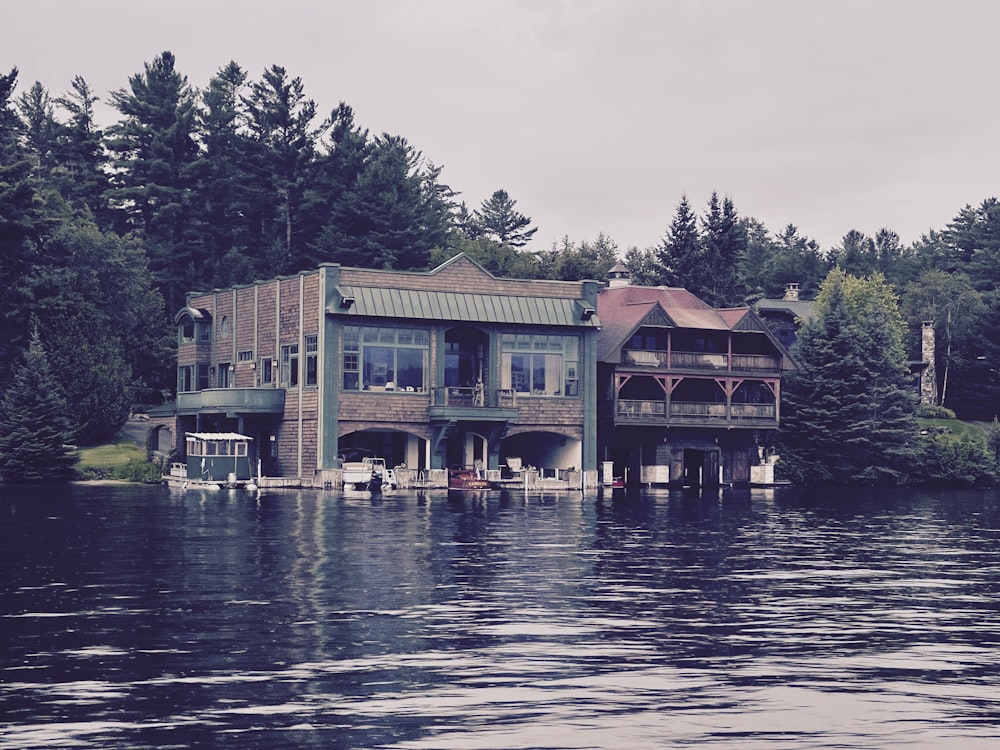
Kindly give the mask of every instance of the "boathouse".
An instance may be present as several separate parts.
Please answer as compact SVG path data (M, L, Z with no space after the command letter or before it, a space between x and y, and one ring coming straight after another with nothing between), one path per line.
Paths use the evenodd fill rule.
M173 442L181 452L185 432L235 432L253 437L265 477L282 477L309 486L331 485L344 458L376 454L390 465L422 473L458 466L476 466L499 475L513 467L553 471L561 469L597 476L596 382L599 282L530 281L496 278L463 253L429 272L402 272L344 267L331 263L295 275L219 290L191 293L175 318L178 335L178 378Z
M763 451L780 422L780 386L782 373L795 366L787 352L751 307L716 310L683 288L631 286L623 267L614 268L610 284L598 296L598 315L603 325L598 337L597 385L599 394L598 443L604 481L624 481L650 485L683 486L749 483L752 467L761 463Z

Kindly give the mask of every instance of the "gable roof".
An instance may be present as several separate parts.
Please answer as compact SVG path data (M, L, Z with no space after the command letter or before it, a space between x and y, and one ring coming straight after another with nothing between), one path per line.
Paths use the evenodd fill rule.
M656 287L624 286L604 289L599 293L597 311L602 327L598 340L598 361L608 361L641 325L656 325L666 327L717 330L730 330L731 326L719 312L685 289L672 287Z
M715 309L684 288L625 286L605 289L599 293L597 312L603 326L598 336L597 361L618 362L621 347L628 342L637 329L645 325L674 328L762 333L772 341L779 351L784 351L758 315L749 307Z

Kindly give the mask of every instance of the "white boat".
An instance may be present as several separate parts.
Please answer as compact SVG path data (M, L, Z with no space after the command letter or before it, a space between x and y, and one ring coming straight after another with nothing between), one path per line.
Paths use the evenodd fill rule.
M377 457L365 457L361 461L343 462L342 467L342 483L344 489L368 489L374 475L379 478L379 487L391 489L395 483L392 471L386 467L385 459Z

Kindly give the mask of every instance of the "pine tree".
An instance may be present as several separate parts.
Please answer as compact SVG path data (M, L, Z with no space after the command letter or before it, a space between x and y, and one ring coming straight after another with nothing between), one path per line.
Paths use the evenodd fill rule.
M320 227L318 220L307 222L303 210L307 188L312 178L311 172L319 131L312 125L318 111L315 102L305 96L303 81L297 77L289 78L285 68L275 65L264 71L262 81L250 83L250 94L243 100L246 107L251 162L254 173L251 183L253 199L248 215L258 235L251 240L257 254L267 258L267 267L282 274L301 270L309 265L307 249Z
M682 195L675 214L665 237L657 249L657 256L660 266L658 284L685 288L697 295L701 295L704 267L701 240L697 225L697 218L686 195Z
M797 482L807 484L895 483L905 480L916 426L916 395L910 386L903 339L905 327L894 295L879 274L862 280L834 269L824 281L816 305L814 318L803 326L793 353L800 367L783 383L782 418L783 469Z
M703 268L709 272L703 276L701 298L714 307L731 307L740 304L743 297L738 282L738 261L746 253L747 245L746 231L738 217L732 200L727 196L720 205L717 194L713 192L706 217L703 222L703 245L704 251Z
M502 244L520 248L528 244L538 229L530 228L531 218L515 210L516 202L504 189L498 189L490 196L474 214L473 219L478 235L494 239Z
M78 455L72 445L73 432L67 403L49 365L49 361L36 328L32 331L30 343L21 363L15 370L14 379L0 402L0 476L6 481L64 481L72 478Z
M185 292L204 283L202 239L191 221L193 210L193 165L198 156L198 147L194 137L196 121L196 94L183 75L176 70L174 54L165 51L145 66L144 73L130 76L128 90L121 89L111 92L111 103L125 118L108 129L107 147L113 155L114 183L108 195L110 201L127 219L119 229L122 234L131 229L142 238L150 259L150 268L171 309L178 309L183 305Z
M193 215L205 246L204 276L212 287L223 288L274 273L262 262L258 263L251 240L250 218L254 182L251 176L257 171L251 166L250 143L243 129L246 119L242 96L247 77L242 67L231 61L215 75L202 95L203 107L199 114L199 130L204 151L196 162L193 169L199 197Z

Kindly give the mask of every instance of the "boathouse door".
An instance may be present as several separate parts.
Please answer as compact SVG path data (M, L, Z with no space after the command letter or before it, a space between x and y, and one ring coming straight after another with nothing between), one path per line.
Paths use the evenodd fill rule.
M701 450L688 448L684 450L683 485L692 487L699 486L717 486L720 482L720 456L718 450Z

